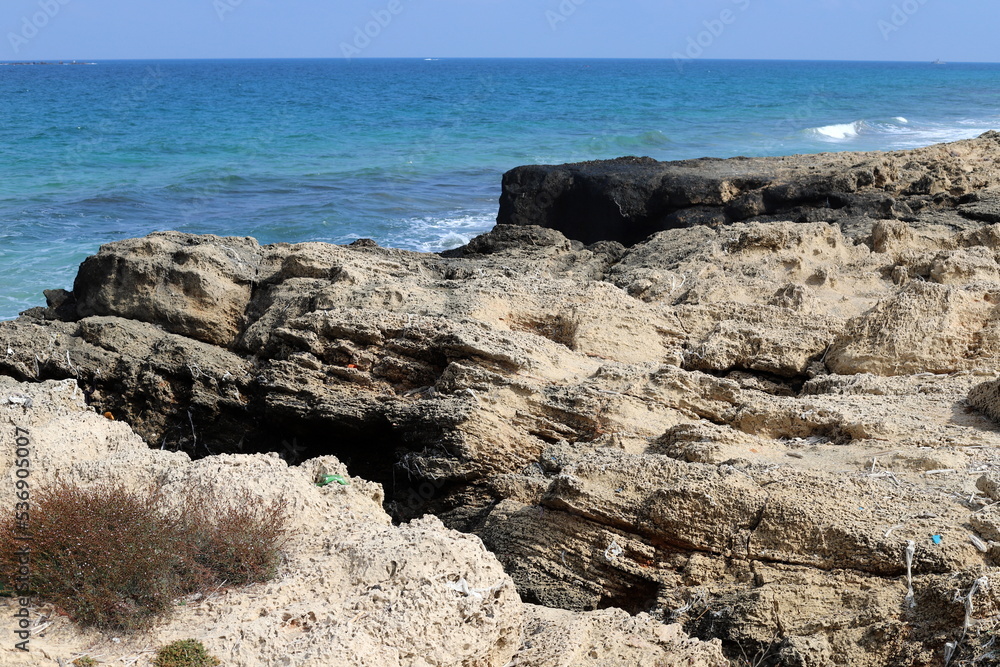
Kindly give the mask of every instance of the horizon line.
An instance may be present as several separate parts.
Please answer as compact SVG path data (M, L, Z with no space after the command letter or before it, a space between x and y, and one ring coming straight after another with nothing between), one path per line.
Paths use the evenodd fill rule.
M431 61L454 60L581 60L604 61L676 61L677 57L609 57L587 56L378 56L345 58L341 56L272 57L262 56L237 56L233 57L210 57L132 58L44 58L0 60L2 64L24 63L29 64L42 63L131 62L171 61L180 62L186 61L279 60L353 61L358 60L374 61L383 60L410 60ZM1000 61L924 60L868 60L844 59L779 58L692 58L690 62L704 61L709 62L818 62L841 63L931 64L1000 64Z

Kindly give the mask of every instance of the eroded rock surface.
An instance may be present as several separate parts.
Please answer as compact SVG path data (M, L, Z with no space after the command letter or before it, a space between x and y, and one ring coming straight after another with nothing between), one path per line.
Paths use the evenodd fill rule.
M250 240L166 233L110 244L86 262L72 294L50 293L50 305L0 325L0 371L21 381L75 380L92 408L127 423L153 448L202 455L274 451L293 463L335 455L353 475L383 484L388 512L403 522L431 512L450 527L478 536L499 561L524 601L569 611L601 610L602 614L552 630L552 637L635 631L638 644L674 641L655 624L676 622L700 640L720 639L732 658L760 656L763 664L877 666L942 663L946 644L956 641L955 661L985 656L1000 600L1000 519L996 517L1000 400L1000 226L986 218L988 191L996 136L913 152L909 168L900 153L864 157L898 161L881 192L898 187L935 200L907 221L851 214L831 222L759 221L664 230L628 247L607 239L586 246L550 228L504 224L462 248L439 256L379 248L369 243L260 246ZM948 194L915 192L920 170L949 181ZM549 650L524 646L516 664L559 664ZM540 611L523 621L543 634L563 612ZM177 267L206 266L204 283ZM965 602L978 579L967 621Z
M11 508L14 502L14 427L27 436L32 488L37 489L56 480L87 486L110 481L140 490L155 482L164 489L164 499L181 498L190 490L209 492L223 503L248 495L269 502L277 499L289 505L291 540L275 581L186 599L169 619L141 636L120 638L76 628L50 604L33 607L31 623L37 630L26 653L15 650L11 641L0 647L0 665L64 665L82 654L107 664L151 665L155 648L179 639L197 638L227 666L266 667L280 664L433 667L501 667L512 664L552 665L662 665L673 659L701 667L725 667L719 644L689 638L678 624L664 625L645 615L634 619L621 611L556 614L521 602L511 579L478 538L449 530L433 515L394 527L382 507L383 489L377 484L349 476L346 467L332 455L291 467L277 455L213 455L193 461L184 453L151 449L124 423L111 421L89 410L75 382L19 383L0 377L0 418L6 426L0 437L0 467L9 472L0 483L0 500ZM340 474L347 483L318 487L314 481L328 474ZM11 599L0 599L0 611L9 618L14 611Z

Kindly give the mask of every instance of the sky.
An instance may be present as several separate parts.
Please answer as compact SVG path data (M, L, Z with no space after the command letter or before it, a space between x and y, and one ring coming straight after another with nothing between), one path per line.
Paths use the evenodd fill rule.
M995 32L1000 20L1000 3L993 0L409 0L3 0L0 10L0 61L25 60L181 59L216 58L527 57L779 59L1000 62Z

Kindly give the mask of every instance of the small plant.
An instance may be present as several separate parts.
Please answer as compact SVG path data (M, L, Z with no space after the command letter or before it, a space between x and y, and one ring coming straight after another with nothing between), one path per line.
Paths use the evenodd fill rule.
M221 664L219 659L209 654L201 642L193 639L176 641L160 649L154 661L154 667L209 667Z
M248 491L244 490L228 503L206 494L189 497L187 515L193 519L190 540L196 551L195 561L202 568L212 573L215 579L237 585L267 581L275 577L280 560L280 553L285 543L286 508L279 500L264 505Z
M74 660L71 664L77 667L95 667L99 664L98 661L91 657L87 656L83 656Z
M777 633L767 645L762 645L752 657L748 656L742 644L737 644L741 655L738 659L730 660L731 667L762 667L773 664L777 657L777 653L780 643Z
M36 490L30 521L31 575L30 586L34 595L52 602L80 625L127 633L143 630L170 613L175 599L186 593L201 592L215 586L265 581L275 576L285 538L287 515L278 501L265 505L245 491L228 504L204 493L187 496L180 512L169 510L158 488L136 491L109 484L86 488L64 484ZM0 522L0 573L10 577L5 583L12 586L17 560L16 552L24 543L12 538L21 532L12 514Z
M147 627L153 619L167 611L179 590L174 572L184 564L185 553L176 546L177 522L158 509L159 495L154 489L138 492L111 485L88 489L63 484L37 490L31 514L31 587L35 595L52 601L83 625L94 625L127 632ZM18 544L9 538L0 543L4 563L11 563ZM13 533L14 523L9 520L1 532L7 537Z

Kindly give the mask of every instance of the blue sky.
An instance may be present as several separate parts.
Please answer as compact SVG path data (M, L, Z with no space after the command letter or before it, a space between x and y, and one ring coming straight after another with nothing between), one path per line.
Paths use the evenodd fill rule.
M0 9L0 60L89 59L351 57L611 57L670 58L685 54L706 58L961 61L993 62L1000 60L995 33L1000 17L1000 4L993 0L496 0L120 0L4 0Z

